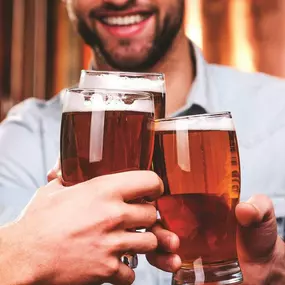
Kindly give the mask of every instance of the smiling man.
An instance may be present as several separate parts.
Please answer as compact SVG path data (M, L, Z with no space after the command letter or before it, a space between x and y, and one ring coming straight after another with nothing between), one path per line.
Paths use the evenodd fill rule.
M239 143L242 173L242 201L246 200L253 195L261 193L270 197L273 202L279 225L280 234L284 233L285 201L285 173L284 169L285 153L284 149L285 141L285 81L263 74L248 74L226 67L207 64L199 49L186 37L183 25L185 0L65 0L70 18L80 35L93 50L93 68L100 70L112 70L158 72L165 72L167 89L166 102L166 112L168 116L227 111L231 111L234 119ZM46 174L56 161L59 150L59 133L62 107L59 95L47 103L31 99L15 107L0 127L0 224L15 219L39 187L46 184ZM281 240L274 235L275 224L271 219L273 238L268 249L266 239L257 241L268 233L267 218L258 217L266 224L261 228L262 234L252 231L249 239L257 248L253 261L244 253L245 259L249 265L256 261L256 268L265 268L261 280L265 279L273 260L277 259L274 253L283 251ZM149 266L143 256L136 272L136 284L169 284L169 275ZM263 256L258 256L259 246L266 249ZM151 261L156 265L160 264L164 257L160 256L156 262ZM247 284L259 284L255 279ZM254 272L249 272L247 276L254 276ZM275 217L271 210L270 218ZM252 223L255 230L258 224ZM248 243L246 249L250 252ZM261 273L255 273L260 277Z
M132 71L144 71L153 68L156 63L168 52L182 26L184 10L184 1L179 0L177 1L162 0L158 1L67 1L67 5L69 13L85 42L89 44L94 50L98 66L109 69L114 69Z

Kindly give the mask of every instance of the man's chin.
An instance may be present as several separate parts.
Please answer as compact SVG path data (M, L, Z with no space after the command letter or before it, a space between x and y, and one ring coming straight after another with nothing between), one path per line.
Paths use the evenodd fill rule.
M116 59L112 58L107 59L107 61L109 64L109 65L118 70L123 71L137 71L137 72L141 71L145 71L145 69L149 68L151 64L146 64L148 60L144 58L145 59L141 59L129 57L123 57L119 59L117 57Z
M136 47L130 47L127 49L120 49L120 47L116 48L118 49L110 48L108 49L101 44L98 47L97 52L99 52L104 59L107 64L114 69L124 71L133 71L138 72L145 71L153 67L161 57L159 53L155 53L153 49L148 46L140 46L140 48Z

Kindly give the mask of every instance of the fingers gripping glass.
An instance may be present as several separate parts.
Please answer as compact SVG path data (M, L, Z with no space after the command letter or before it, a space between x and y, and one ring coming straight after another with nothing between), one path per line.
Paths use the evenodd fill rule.
M110 174L124 171L139 170L146 170L150 169L152 159L154 140L154 132L152 126L154 115L154 104L153 97L150 93L143 92L95 89L70 89L65 92L63 103L63 109L61 129L61 142L60 151L63 183L68 186L83 182L102 175ZM129 260L126 256L122 259L132 267L136 267L137 263L137 256Z
M180 247L178 253L182 260L182 268L173 277L173 284L185 285L210 283L215 284L238 284L243 280L237 257L236 242L236 229L235 208L240 198L240 172L239 155L236 135L230 113L222 113L218 114L190 116L178 118L157 120L154 125L155 133L154 170L163 180L165 187L165 194L157 203L160 215L165 226L180 237Z

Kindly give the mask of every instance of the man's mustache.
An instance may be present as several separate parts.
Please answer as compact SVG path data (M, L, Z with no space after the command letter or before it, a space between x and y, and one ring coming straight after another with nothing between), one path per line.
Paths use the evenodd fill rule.
M101 7L95 8L90 11L89 16L90 17L92 18L97 16L99 14L106 12L118 12L127 10L136 7L136 0L130 0L125 3L121 5L117 5L113 3L104 3Z
M101 6L102 7L97 7L90 10L89 14L89 18L99 18L105 14L112 12L121 12L129 10L133 10L142 11L142 13L147 14L157 14L159 10L158 7L150 3L147 5L138 5L135 0L129 0L129 1L120 6L112 4L113 3L106 3Z

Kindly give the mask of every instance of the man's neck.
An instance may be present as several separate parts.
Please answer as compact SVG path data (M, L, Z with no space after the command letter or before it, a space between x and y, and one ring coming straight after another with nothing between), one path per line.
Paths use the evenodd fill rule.
M185 105L190 88L192 83L194 79L194 65L191 58L189 41L185 34L183 29L181 29L174 41L171 47L165 56L152 68L148 70L145 70L145 72L155 72L164 73L166 78L166 87L167 91L166 100L166 115L170 115L170 114L175 112ZM95 57L96 59L96 68L100 70L111 70L113 69L100 59Z

